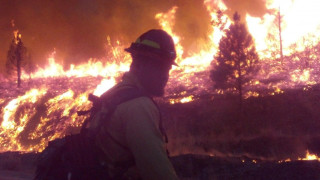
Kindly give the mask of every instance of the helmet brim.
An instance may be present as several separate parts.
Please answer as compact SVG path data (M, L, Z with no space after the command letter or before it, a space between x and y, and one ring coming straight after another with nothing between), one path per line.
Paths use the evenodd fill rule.
M134 53L144 53L142 54L152 57L164 58L162 57L158 54L150 52L142 52L131 47L128 48L125 48L124 50L129 53L133 54ZM174 60L170 62L171 64L179 67L179 66Z

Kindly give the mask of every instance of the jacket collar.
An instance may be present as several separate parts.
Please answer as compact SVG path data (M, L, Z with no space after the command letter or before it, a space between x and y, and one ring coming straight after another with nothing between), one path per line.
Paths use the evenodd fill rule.
M146 91L142 85L141 84L138 78L134 73L130 72L127 72L123 75L122 80L120 84L122 84L119 86L129 86L133 87L132 86L137 88L143 92L147 92Z

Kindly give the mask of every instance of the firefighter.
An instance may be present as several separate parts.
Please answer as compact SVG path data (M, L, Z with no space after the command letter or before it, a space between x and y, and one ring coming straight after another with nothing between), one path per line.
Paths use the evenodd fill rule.
M132 179L155 180L173 180L178 179L174 169L167 155L165 140L165 134L162 126L160 113L155 103L152 98L163 96L165 87L169 77L169 72L175 63L176 53L172 37L162 30L156 29L148 31L140 36L130 47L125 49L132 56L132 61L129 72L124 73L122 81L105 93L109 96L125 88L135 88L144 93L144 96L133 99L118 105L108 122L101 127L96 138L96 143L102 150L105 156L104 157L108 165L109 173L117 179ZM92 126L94 127L96 123L93 121Z

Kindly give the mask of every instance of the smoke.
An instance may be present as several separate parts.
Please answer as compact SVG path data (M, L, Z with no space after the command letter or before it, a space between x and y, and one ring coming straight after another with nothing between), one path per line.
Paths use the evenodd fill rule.
M133 3L131 0L113 0L109 1L97 0L88 1L84 0L72 0L68 1L60 0L53 1L47 0L25 1L23 0L3 1L0 7L1 40L0 49L2 50L0 55L2 64L6 57L6 53L12 38L12 31L17 28L22 34L22 40L33 56L34 61L38 63L45 62L47 57L55 48L57 55L57 59L63 59L65 64L74 63L85 60L91 57L96 58L100 58L104 56L105 52L105 46L108 34L113 39L119 39L127 43L133 40L140 33L150 28L159 28L154 18L154 12L165 11L173 5L169 3L156 3L156 1L141 1ZM16 27L11 27L11 20L14 20Z
M245 18L246 14L248 14L255 17L262 17L265 13L269 12L268 11L266 7L266 0L240 0L242 1L236 0L223 0L224 3L228 8L227 12L226 12L229 16L230 17L237 11L240 15L243 21Z
M13 37L12 31L18 29L22 35L22 40L24 44L29 50L32 56L33 61L40 65L45 64L48 56L56 49L56 60L62 60L67 67L71 62L76 64L87 60L90 58L100 58L105 56L106 52L106 44L108 34L112 40L120 40L123 44L128 45L133 41L141 34L151 28L160 28L157 21L154 17L158 12L166 12L174 6L178 6L174 30L175 33L182 37L181 41L186 53L200 50L199 44L207 43L210 26L210 16L205 7L202 1L196 0L185 1L181 0L170 0L166 1L148 0L130 1L132 0L93 0L89 1L85 0L57 0L53 1L47 0L11 0L9 1L0 1L0 70L5 65L7 51ZM244 1L228 0L223 0L228 8L227 14L231 15L237 10L242 16L246 13L256 16L262 16L266 10L264 0L248 0Z

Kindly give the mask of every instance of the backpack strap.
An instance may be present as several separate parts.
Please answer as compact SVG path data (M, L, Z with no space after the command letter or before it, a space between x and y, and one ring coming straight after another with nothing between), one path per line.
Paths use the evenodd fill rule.
M154 100L154 99L148 96L143 93L138 89L135 87L130 87L132 88L127 88L117 92L119 98L114 98L117 100L114 102L111 101L111 106L108 107L112 108L107 112L109 113L107 119L110 119L111 116L115 110L117 106L127 101L140 97L144 96L150 98L150 99L154 104L157 108L159 112L160 119L159 120L159 129L164 138L166 144L168 144L168 137L165 130L163 126L163 119L162 114L158 105ZM114 138L113 137L112 135L107 132L107 133L112 140L117 144L123 148L129 150L126 146L123 145ZM170 154L167 147L166 146L166 150L168 157ZM102 126L101 120L99 123L99 131Z
M148 96L140 90L134 86L128 86L128 87L117 91L116 93L111 96L113 97L108 96L102 97L101 102L101 107L107 108L107 112L102 119L106 119L111 118L108 116L111 116L114 112L116 110L117 106L128 101L141 97L150 97ZM104 122L105 124L105 121L99 121L98 124L99 129Z
M163 126L163 119L157 103L151 97L147 95L136 87L134 86L129 86L125 88L117 91L115 94L109 95L107 91L101 98L95 96L91 94L90 94L88 98L92 103L93 101L93 107L88 111L81 111L77 113L80 115L86 114L90 112L91 112L91 114L89 118L84 121L80 134L86 132L86 128L88 123L93 119L95 113L103 107L106 107L108 111L107 112L101 119L98 123L97 128L96 130L92 131L90 135L91 137L95 137L98 132L100 131L103 126L104 123L107 123L113 114L117 107L119 105L130 100L141 97L146 97L150 98L155 105L159 111L160 115L159 126L160 131L164 137L165 139L165 143L168 143L168 138ZM129 149L116 140L110 133L106 132L111 139L117 144L121 147L127 150ZM167 150L167 154L169 155L168 148Z
M82 133L80 134L86 133L87 127L87 126L93 119L96 113L102 109L103 108L105 108L109 111L103 115L105 116L101 119L108 119L113 113L118 105L130 100L140 97L144 96L149 97L135 86L129 86L125 88L120 90L119 90L115 93L111 95L107 92L100 97L98 97L92 94L89 94L88 99L88 100L92 102L93 104L92 108L90 110L82 111L78 111L77 113L79 116L84 115L91 113L90 114L89 118L86 119L82 125L80 133ZM101 127L103 121L99 121L98 123L98 127Z
M128 88L125 88L116 92L111 98L106 97L106 100L103 100L102 106L108 107L107 108L108 112L102 116L102 117L98 123L97 129L92 133L94 133L94 137L100 131L103 126L103 124L107 123L111 118L118 105L119 105L128 101L141 97L150 97L137 88L133 86L129 86ZM127 147L114 138L107 130L106 132L107 134L112 140L114 142L121 147L129 151L128 147Z

